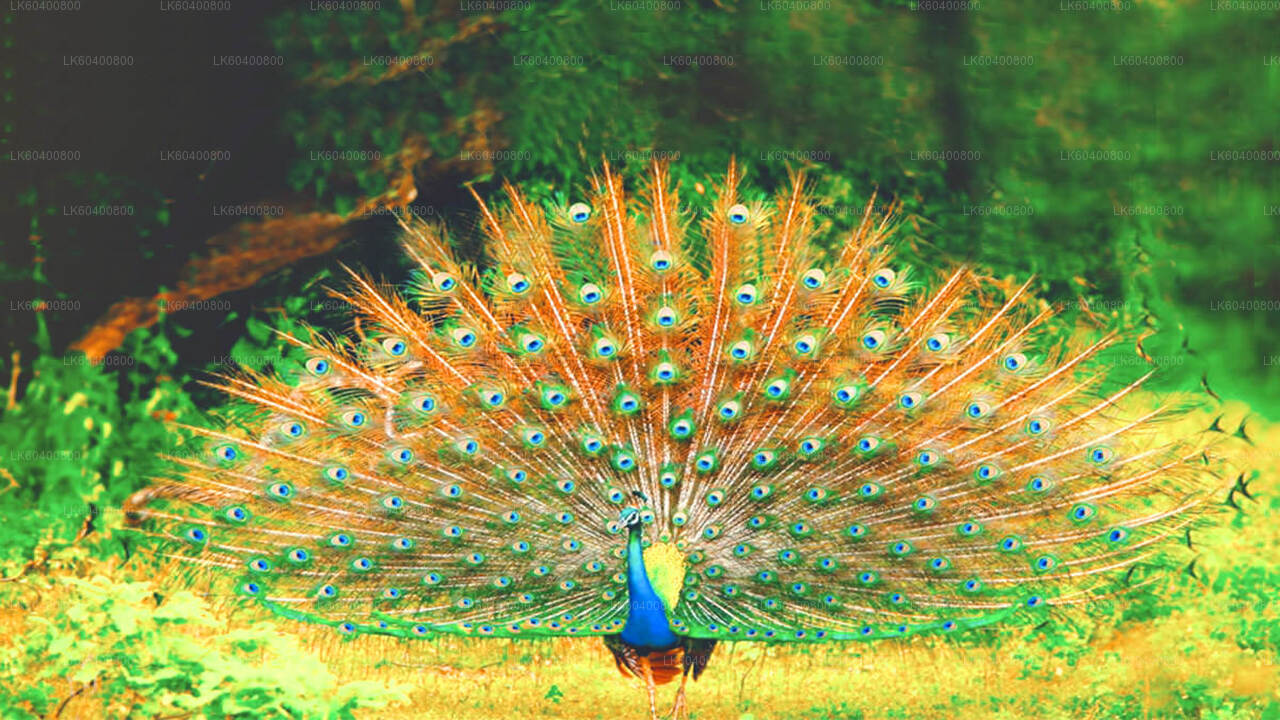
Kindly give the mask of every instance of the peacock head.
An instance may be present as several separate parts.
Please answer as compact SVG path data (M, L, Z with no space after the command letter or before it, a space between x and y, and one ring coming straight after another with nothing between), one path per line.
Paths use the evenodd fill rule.
M622 510L619 520L622 526L628 529L638 528L641 524L640 510L633 507L627 507Z

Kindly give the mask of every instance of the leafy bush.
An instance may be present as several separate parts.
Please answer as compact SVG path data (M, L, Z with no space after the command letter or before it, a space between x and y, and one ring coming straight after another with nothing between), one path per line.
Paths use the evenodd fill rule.
M7 519L0 527L0 562L29 558L37 544L68 541L84 529L103 530L100 515L120 505L128 495L162 470L160 455L173 444L163 420L190 416L195 408L171 375L177 359L164 332L132 334L121 352L108 355L100 364L91 364L79 353L61 357L52 353L45 336L38 343L43 352L21 371L31 378L12 398L2 392L10 407L0 406L0 445L7 449L0 459L0 481L8 485L0 493L0 514Z
M29 616L18 644L0 653L0 683L9 706L4 711L5 718L20 712L43 715L74 708L68 717L181 717L352 720L356 708L379 707L405 698L405 689L369 681L341 682L317 657L302 649L296 636L279 633L269 622L225 631L225 622L206 601L186 590L162 597L150 582L116 582L100 575L89 579L59 577L45 591L61 600L57 613Z

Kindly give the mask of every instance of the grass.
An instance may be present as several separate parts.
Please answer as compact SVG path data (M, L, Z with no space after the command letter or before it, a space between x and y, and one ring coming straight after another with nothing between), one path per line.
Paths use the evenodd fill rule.
M342 642L308 628L280 622L264 624L251 611L217 611L197 596L181 596L191 607L191 621L147 628L157 610L150 592L154 568L93 559L74 552L55 556L46 569L0 589L5 597L0 619L0 709L5 717L28 717L36 704L26 700L42 682L49 687L43 699L63 717L291 717L442 720L446 718L630 718L646 716L643 687L618 674L599 640L491 641L449 638L411 644L379 637ZM1280 600L1271 601L1280 580L1280 500L1272 492L1277 455L1258 453L1261 474L1243 514L1228 510L1221 524L1196 535L1197 570L1124 604L1104 605L1048 628L1008 627L981 636L789 648L747 643L721 645L702 679L689 687L692 716L695 720L791 718L843 720L882 718L1209 718L1280 718ZM164 688L172 696L165 710L140 710L159 693L155 686L111 682L131 667L130 651L158 667L187 662L202 667L204 699L186 701L186 686ZM279 699L242 715L206 702L230 685L240 688L233 699L273 693L282 682L306 700ZM67 633L79 636L95 665L51 659ZM131 607L128 633L115 625L95 635L84 628L111 625L94 614ZM1280 449L1280 426L1257 426L1253 431L1259 449ZM252 647L224 646L228 630L257 633ZM102 596L116 586L134 589L104 612ZM92 598L67 577L96 577ZM163 640L170 654L156 660L154 649L133 646ZM660 706L669 707L675 686L660 688ZM1227 416L1238 418L1245 410L1235 406Z

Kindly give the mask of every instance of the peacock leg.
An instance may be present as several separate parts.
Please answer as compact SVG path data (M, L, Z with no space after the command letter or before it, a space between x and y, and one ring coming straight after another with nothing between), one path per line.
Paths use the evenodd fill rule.
M688 706L685 693L685 688L688 678L688 672L683 674L680 685L675 698L675 702L670 715L670 720L680 720L688 715Z
M642 667L648 696L650 712L650 720L658 720L656 709L656 699L655 695L656 687L654 682L652 670L648 656L643 656L638 659Z

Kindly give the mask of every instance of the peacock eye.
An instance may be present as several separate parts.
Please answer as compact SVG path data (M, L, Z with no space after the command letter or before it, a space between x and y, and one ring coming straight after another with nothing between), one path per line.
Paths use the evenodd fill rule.
M868 453L876 449L881 443L880 439L872 436L867 436L860 439L857 444L857 447L860 452Z
M728 353L733 360L745 360L751 355L753 347L749 341L745 340L739 340L730 346Z
M967 416L976 419L985 417L989 414L991 409L989 404L983 401L974 401L967 406L965 412Z
M1108 462L1114 457L1114 452L1108 447L1100 446L1089 449L1088 456L1089 460L1096 464L1104 464Z
M780 379L772 381L765 386L764 392L769 398L777 400L785 397L789 388L789 384L786 380Z
M1047 419L1039 418L1032 418L1027 422L1026 429L1028 434L1035 436L1042 435L1048 431L1050 427L1050 423Z
M800 355L808 355L814 352L817 347L817 339L812 333L805 333L798 337L793 343L793 347L796 353Z
M734 296L736 301L741 305L751 305L757 300L758 294L756 286L751 283L745 283L736 290Z
M861 341L864 348L874 351L880 349L885 344L886 335L884 331L878 329L867 332L862 336Z
M1046 555L1036 558L1033 562L1033 567L1036 572L1046 572L1055 568L1058 564L1058 560L1054 557L1050 555Z
M662 327L670 327L674 326L677 320L677 314L671 307L661 307L655 314L655 318L658 325Z
M522 438L528 447L539 448L545 443L546 437L545 433L541 430L536 428L525 428L521 434Z
M625 393L619 396L617 403L617 409L624 414L632 413L639 409L640 405L639 397L633 393Z
M915 391L902 394L899 399L899 404L903 409L910 410L916 409L923 401L923 395L919 392L913 392Z
M474 331L466 328L456 328L450 332L452 337L457 345L464 348L470 348L475 344L477 337Z
M825 445L825 440L815 437L810 437L802 439L798 447L799 452L806 457L814 455L821 451Z
M927 338L925 342L926 348L932 352L940 352L947 349L950 345L950 337L945 333L935 333Z
M813 268L804 273L801 279L801 283L808 289L817 289L823 286L826 281L826 276L825 272L817 268Z
M990 463L982 463L977 468L974 473L976 479L983 481L990 481L998 478L1001 474L1001 470L996 466Z
M419 412L424 414L433 412L437 406L435 398L429 395L421 395L414 398L412 402L412 407Z
M676 376L676 368L671 362L661 362L654 369L654 377L659 381L664 383L673 380Z
M776 458L776 453L768 450L763 450L753 454L752 463L757 469L765 469L771 466L774 462ZM752 496L757 496L754 490ZM763 486L757 488L757 490L761 489ZM763 495L758 495L758 497L763 497Z
M748 217L748 208L742 204L735 204L728 210L728 218L731 223L739 225L744 224Z
M939 454L935 451L931 450L923 450L918 454L916 459L918 464L924 467L936 465L940 458Z
M672 255L668 252L660 250L652 253L649 260L651 269L661 272L668 270L672 267L673 263Z
M343 413L342 420L347 426L354 428L363 427L367 422L367 416L361 411L354 410Z
M540 351L544 348L545 344L544 340L540 337L532 333L526 333L521 336L520 342L522 349L528 353L536 353Z
M833 391L832 396L836 403L842 405L848 405L858 398L858 387L851 385L843 385L838 387Z
M585 223L589 218L591 214L591 208L585 203L579 202L571 205L569 209L569 217L575 223Z
M1000 551L1010 553L1019 551L1024 546L1021 538L1014 536L1006 536L1000 540L997 546Z
M635 469L636 465L636 461L634 457L630 452L624 451L620 451L611 458L612 465L618 470L625 472L629 472Z
M407 350L407 345L401 338L386 338L382 340L381 345L384 351L389 355L396 357L404 355Z
M306 370L313 375L318 377L323 376L329 372L330 368L330 364L326 359L319 357L312 357L307 360L305 364Z
M1014 353L1006 356L1002 359L1002 367L1011 372L1015 372L1024 368L1027 363L1027 359L1024 353Z
M698 455L695 460L694 465L695 469L702 473L707 473L716 469L718 464L718 456L713 452L707 451Z
M346 481L349 477L350 473L346 468L337 466L326 468L325 473L326 478L335 483L341 483Z
M457 286L457 280L452 274L444 272L438 272L432 275L432 284L439 292L450 292Z
M724 421L734 420L739 414L741 410L741 406L739 402L735 400L729 400L721 404L718 411L718 416Z
M674 437L681 439L689 437L693 431L693 423L686 419L679 419L674 422L671 427L671 432Z
M506 279L509 290L516 294L522 294L528 290L531 286L529 281L523 274L517 273L511 273Z
M586 283L579 288L578 295L579 300L586 305L593 305L599 302L603 297L603 291L596 283Z
M888 288L894 282L896 275L894 271L888 268L884 268L875 273L872 277L872 283L877 287L883 289Z
M611 340L607 338L599 338L594 345L594 349L597 356L606 359L613 357L617 350L615 343Z
M213 452L214 456L218 459L225 462L230 462L236 460L239 456L237 449L232 445L224 444L216 447Z

